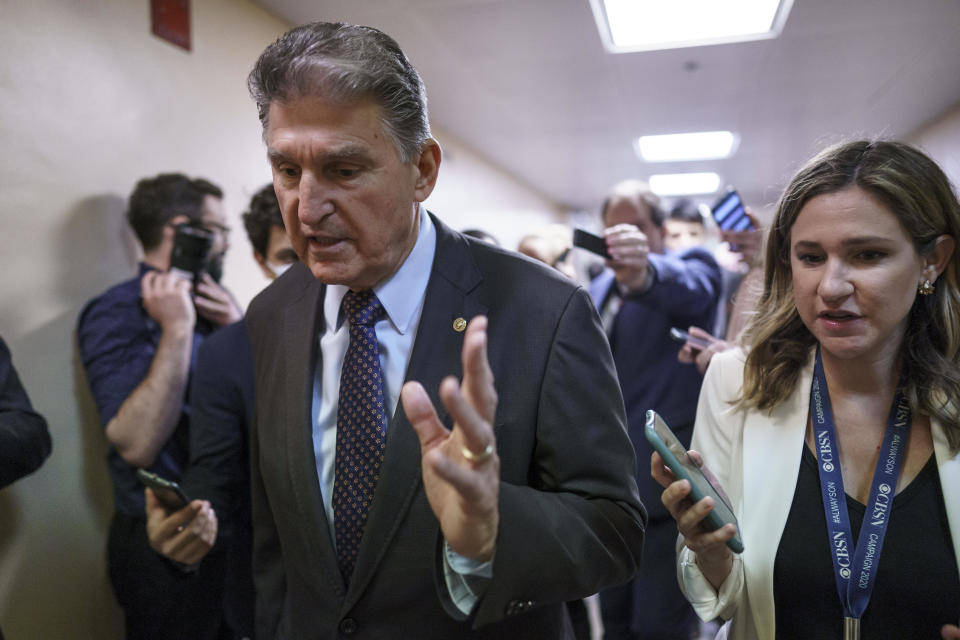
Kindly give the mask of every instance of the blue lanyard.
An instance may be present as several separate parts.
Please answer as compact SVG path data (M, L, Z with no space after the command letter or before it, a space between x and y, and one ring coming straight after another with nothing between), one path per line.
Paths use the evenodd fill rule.
M867 606L873 589L880 556L911 423L911 410L902 390L898 388L890 413L861 528L855 549L851 549L852 535L839 459L834 421L820 351L818 346L811 393L810 408L815 438L822 495L837 588L847 621L858 622Z

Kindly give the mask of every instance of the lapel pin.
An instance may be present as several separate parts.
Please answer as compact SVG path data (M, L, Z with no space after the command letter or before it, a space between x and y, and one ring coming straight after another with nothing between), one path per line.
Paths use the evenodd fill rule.
M461 317L457 317L453 322L453 329L457 332L462 332L466 329L467 325L467 321Z

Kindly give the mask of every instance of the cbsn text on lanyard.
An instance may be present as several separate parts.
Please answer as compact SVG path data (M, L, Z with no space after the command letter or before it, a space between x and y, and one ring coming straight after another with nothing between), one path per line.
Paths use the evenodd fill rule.
M839 460L835 426L820 351L818 346L810 399L810 409L818 455L817 460L825 515L837 587L844 612L844 640L858 640L860 619L867 606L873 589L883 543L911 423L911 410L899 384L890 413L861 528L855 549L851 549L852 536Z

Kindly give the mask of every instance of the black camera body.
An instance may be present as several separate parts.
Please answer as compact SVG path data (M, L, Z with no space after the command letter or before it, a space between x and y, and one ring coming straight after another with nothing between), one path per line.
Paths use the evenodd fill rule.
M170 261L170 272L191 281L194 287L200 282L202 275L207 269L214 238L213 232L195 223L184 223L176 226L173 246Z

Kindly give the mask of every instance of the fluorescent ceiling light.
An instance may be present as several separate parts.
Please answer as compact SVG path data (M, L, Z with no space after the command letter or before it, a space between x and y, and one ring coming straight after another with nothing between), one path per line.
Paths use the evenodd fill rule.
M595 20L607 50L614 53L709 45L778 37L794 0L591 0Z
M650 176L649 181L650 188L657 196L671 196L714 193L718 191L720 186L720 178L718 174L712 172L704 173L662 174Z
M637 140L637 151L643 160L650 163L661 162L684 161L728 158L732 155L738 138L730 131L712 131L706 132L642 136Z

